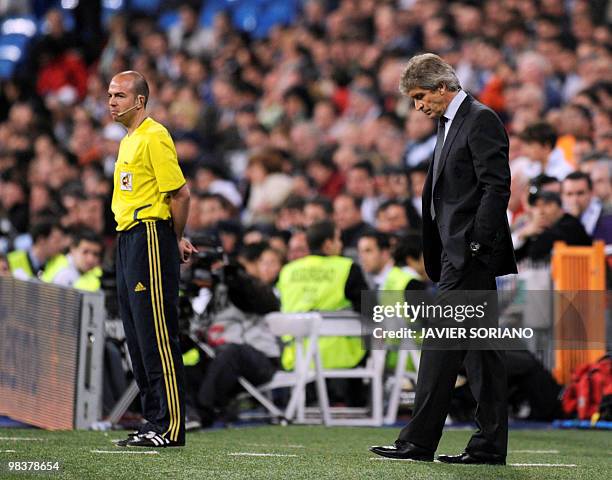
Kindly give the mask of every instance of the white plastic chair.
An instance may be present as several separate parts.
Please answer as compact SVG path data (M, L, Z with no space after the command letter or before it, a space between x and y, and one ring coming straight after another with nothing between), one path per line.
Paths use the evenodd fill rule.
M416 386L420 361L420 350L412 340L404 339L400 345L398 352L397 362L393 378L393 382L388 402L387 411L384 420L384 425L391 425L396 422L402 388L404 379L408 379ZM414 372L406 370L406 364L409 357L411 357L413 366L416 368Z
M321 363L317 359L317 336L321 318L318 313L284 313L277 312L266 315L265 320L272 333L279 337L286 335L294 336L296 352L294 371L277 371L269 383L256 387L244 379L239 380L244 389L266 408L272 416L297 423L305 423L306 385L315 380L319 402L327 403L327 390L322 376L316 374L316 367ZM283 413L264 393L283 387L291 387L290 399ZM304 349L304 340L308 340L308 346ZM315 371L310 367L315 365Z
M335 378L358 378L370 381L371 393L371 409L370 416L364 417L364 409L347 407L343 408L330 407L326 394L319 400L324 425L337 426L381 426L383 422L383 380L385 359L386 353L382 344L370 345L365 365L347 369L324 369L319 365L319 370L324 379ZM340 311L336 312L321 312L322 321L318 333L319 338L329 336L363 336L369 333L363 329L362 317L357 313L350 311ZM318 354L315 359L320 362Z
M277 336L290 335L295 338L296 354L295 368L293 372L278 371L269 383L256 387L245 381L240 384L274 416L298 423L310 423L306 417L306 412L314 409L305 407L305 386L315 380L317 389L319 421L328 426L383 426L383 381L386 352L383 344L372 345L364 366L345 369L323 369L318 348L318 338L329 336L353 336L358 337L368 334L362 328L362 320L359 314L351 311L332 312L286 313L270 313L265 318L271 331ZM369 381L371 388L371 409L370 416L364 416L366 412L365 408L337 407L330 407L325 381L331 378L359 378ZM284 412L279 409L265 396L264 392L287 386L292 388L289 402ZM304 348L303 339L308 339L308 348Z

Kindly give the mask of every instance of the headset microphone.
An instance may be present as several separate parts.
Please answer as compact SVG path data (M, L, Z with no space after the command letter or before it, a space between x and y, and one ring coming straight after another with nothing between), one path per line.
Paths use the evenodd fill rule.
M117 113L117 117L120 117L139 107L139 105L137 104L133 106L122 112Z
M141 106L142 106L142 102L140 100L139 102L126 110L122 112L117 113L117 117L120 117Z

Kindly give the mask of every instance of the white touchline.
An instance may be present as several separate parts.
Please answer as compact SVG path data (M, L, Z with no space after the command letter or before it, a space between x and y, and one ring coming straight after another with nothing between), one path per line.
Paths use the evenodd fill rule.
M410 462L415 462L418 460L408 459L391 458L385 457L372 457L374 458L370 458L370 460L381 461L391 461Z
M157 451L141 451L121 450L93 450L89 451L92 453L111 454L159 454L159 452Z
M0 441L4 440L9 441L42 441L45 440L41 438L21 437L0 437Z
M229 456L245 456L266 457L298 457L298 455L292 454L284 454L266 453L262 453L242 452L237 452L233 453L228 453Z
M559 450L512 450L508 453L514 454L515 453L524 453L543 454L560 454Z
M0 450L0 453L16 453L16 451L14 450Z
M294 445L288 444L290 445L272 444L251 443L247 443L243 445L245 445L249 446L264 447L287 448L295 448L293 449L305 448L304 445Z

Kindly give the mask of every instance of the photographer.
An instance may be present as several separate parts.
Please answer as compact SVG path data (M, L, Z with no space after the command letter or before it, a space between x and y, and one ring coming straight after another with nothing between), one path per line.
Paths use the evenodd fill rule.
M250 275L236 262L228 261L221 247L210 247L210 242L200 240L197 244L200 251L195 257L189 273L189 287L186 295L197 294L192 300L194 322L191 326L191 346L195 347L194 334L214 350L214 355L204 355L202 350L190 348L185 354L190 404L197 410L202 427L211 426L218 417L224 417L228 405L241 388L238 380L240 376L257 386L269 381L279 367L280 348L276 338L269 330L263 320L263 314L279 310L280 305L271 287Z

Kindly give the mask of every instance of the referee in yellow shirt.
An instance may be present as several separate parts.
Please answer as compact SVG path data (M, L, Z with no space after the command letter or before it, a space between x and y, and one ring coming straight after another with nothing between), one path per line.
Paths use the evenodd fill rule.
M166 128L146 115L149 88L145 79L139 72L127 71L118 74L111 80L108 91L109 110L113 120L127 127L127 135L122 139L114 172L114 186L112 207L119 230L116 257L117 286L120 313L124 326L135 379L139 387L146 424L126 439L116 443L120 446L166 447L185 445L184 371L178 341L178 298L180 261L185 262L196 249L182 236L189 209L189 190L178 163L175 146Z

